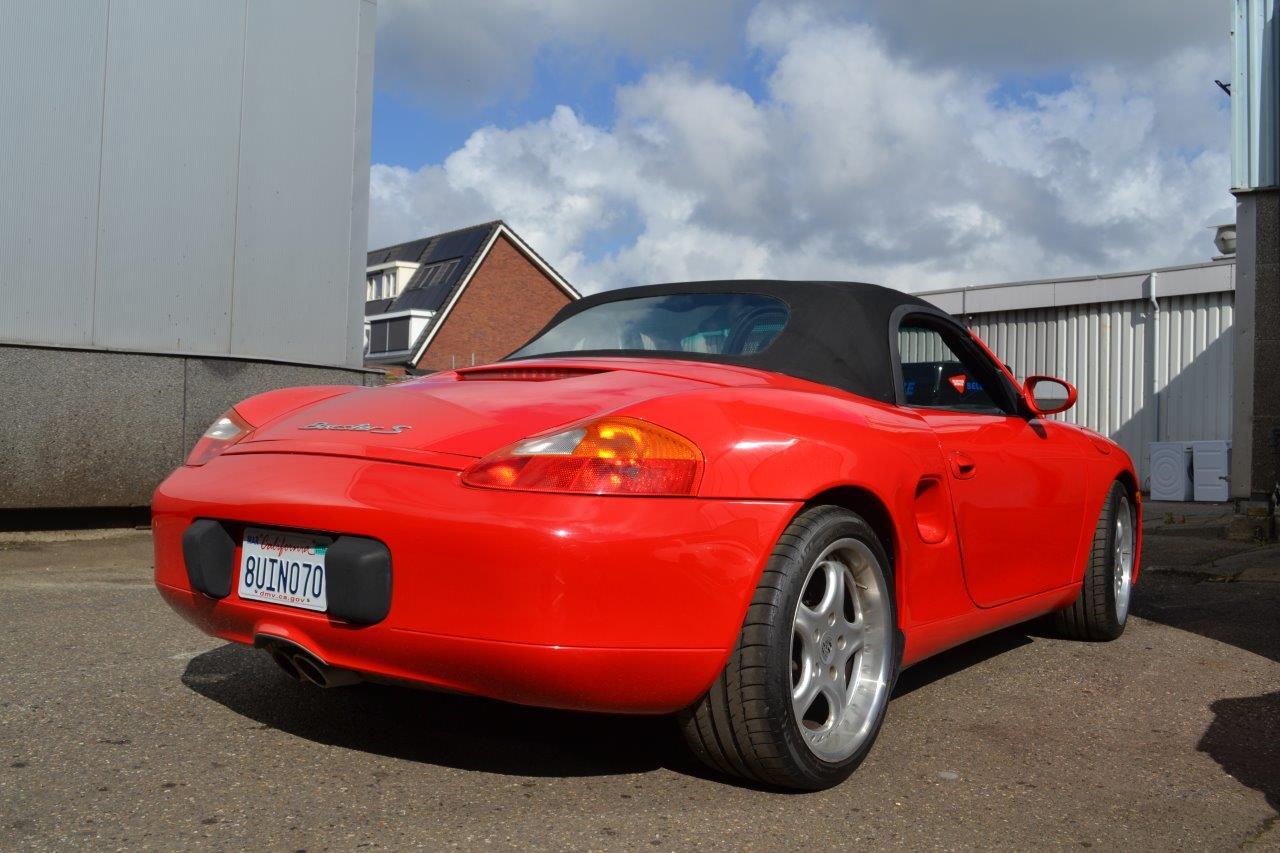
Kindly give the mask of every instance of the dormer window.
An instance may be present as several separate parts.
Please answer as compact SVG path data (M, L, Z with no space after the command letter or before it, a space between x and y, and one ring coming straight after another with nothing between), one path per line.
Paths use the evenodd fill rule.
M400 295L420 265L416 263L402 262L391 262L368 267L366 271L366 292L365 301L393 299Z

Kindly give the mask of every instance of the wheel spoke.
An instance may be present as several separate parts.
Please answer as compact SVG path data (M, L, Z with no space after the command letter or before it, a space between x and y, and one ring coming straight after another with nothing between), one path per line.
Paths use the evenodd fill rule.
M810 608L802 603L798 606L795 621L795 625L808 647L815 643L815 635L827 627L823 613Z
M820 687L830 709L830 724L831 728L838 727L842 722L846 714L848 701L848 692L844 682L843 671L837 673L836 680L826 680Z
M815 676L815 666L812 660L806 657L801 662L802 670L799 682L793 689L793 705L797 718L802 718L821 690L821 683L819 678Z
M795 630L793 634L793 644L799 642L799 662L793 661L793 666L798 666L798 675L793 686L793 699L798 702L807 685L813 683L817 662L817 645L813 633L804 629L797 617Z
M820 564L826 579L826 589L822 600L817 609L822 614L827 617L827 624L830 624L829 614L839 615L843 608L845 593L845 576L846 570L843 563L834 560L830 560Z

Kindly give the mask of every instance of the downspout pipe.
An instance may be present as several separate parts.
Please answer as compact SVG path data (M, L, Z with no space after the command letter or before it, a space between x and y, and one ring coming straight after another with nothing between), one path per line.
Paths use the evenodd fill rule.
M1161 428L1161 400L1159 371L1161 358L1160 345L1160 305L1158 299L1158 272L1152 271L1148 278L1148 301L1151 307L1152 325L1151 364L1151 374L1150 385L1152 405L1154 413L1153 441L1160 441L1162 437Z

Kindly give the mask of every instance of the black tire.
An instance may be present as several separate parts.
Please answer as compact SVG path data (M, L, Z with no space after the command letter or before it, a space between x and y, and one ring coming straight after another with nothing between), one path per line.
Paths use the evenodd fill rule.
M844 781L866 757L878 734L900 666L902 649L890 563L875 532L861 517L839 506L817 506L802 511L782 534L764 570L748 610L741 633L725 667L704 696L678 716L687 743L702 762L717 771L768 786L807 790L825 789ZM887 685L877 711L868 714L870 727L854 753L835 763L817 757L802 737L792 700L792 624L811 569L829 546L849 538L865 544L880 565L872 568L882 580L890 630L887 645Z
M1112 484L1106 495L1096 527L1091 550L1084 569L1083 585L1076 601L1069 607L1054 614L1054 626L1058 633L1067 638L1086 641L1108 641L1116 639L1123 633L1127 619L1127 605L1122 614L1117 606L1117 571L1119 567L1116 556L1117 516L1122 511L1132 512L1128 490L1118 481Z

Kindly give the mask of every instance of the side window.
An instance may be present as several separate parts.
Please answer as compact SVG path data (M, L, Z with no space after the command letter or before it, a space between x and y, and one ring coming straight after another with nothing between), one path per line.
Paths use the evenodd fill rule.
M926 322L908 316L899 327L898 342L902 387L905 404L912 407L940 409L962 412L1007 415L985 383L992 380L992 369L962 347L948 344L949 336Z

